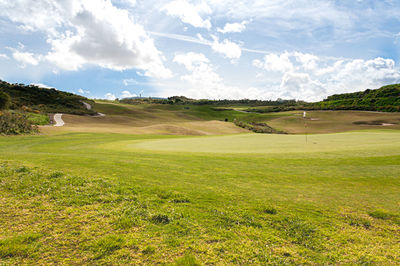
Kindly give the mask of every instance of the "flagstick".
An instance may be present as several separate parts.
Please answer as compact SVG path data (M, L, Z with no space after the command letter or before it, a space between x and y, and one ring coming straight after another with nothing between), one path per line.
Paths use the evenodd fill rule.
M304 111L303 114L304 123L305 131L305 135L306 145L308 142L307 134L306 127L307 129L306 125L307 127L306 122L306 111Z

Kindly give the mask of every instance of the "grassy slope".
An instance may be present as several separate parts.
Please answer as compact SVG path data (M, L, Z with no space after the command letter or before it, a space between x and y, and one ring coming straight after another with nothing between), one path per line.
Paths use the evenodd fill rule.
M132 105L104 102L98 102L93 109L107 115L103 117L77 116L73 115L64 115L63 118L66 123L65 127L61 128L47 127L41 128L44 133L63 132L101 132L118 133L141 134L161 134L194 135L227 134L247 132L246 130L239 128L232 124L216 120L223 120L218 117L219 114L209 115L207 119L199 112L185 109L181 106L149 105ZM205 110L211 110L208 106ZM197 116L193 114L201 114Z
M249 113L232 110L216 111L212 106L147 104L139 105L129 105L103 101L96 104L93 109L107 115L103 117L98 117L67 115L62 116L67 125L61 128L47 127L41 128L45 133L60 132L98 132L140 134L164 134L187 135L207 135L241 133L247 131L230 123L222 122L226 119L231 122L235 119L247 122L265 122L277 129L292 133L328 133L367 129L379 129L383 126L363 125L352 123L358 121L380 121L395 124L384 128L400 129L400 113L389 113L346 111L309 111L305 127L301 111L273 113Z
M350 131L355 130L376 129L380 129L384 128L389 129L400 129L400 113L386 113L359 111L307 111L307 118L304 120L302 116L303 112L286 112L292 114L269 121L269 125L273 127L293 134L300 133L326 133ZM392 124L385 126L377 125L353 124L356 122L371 122L376 121L380 123Z
M220 137L186 137L80 133L50 136L0 137L0 202L1 206L0 259L6 263L157 263L172 262L188 253L205 263L252 264L257 263L381 263L392 264L399 261L400 203L400 133L396 131L375 131L312 136L306 145L303 136L244 135ZM203 153L193 153L200 147L204 147ZM255 146L259 153L251 153ZM187 254L185 260L194 260Z
M22 110L30 112L34 110L44 113L54 113L58 112L62 113L81 114L89 114L93 115L94 111L87 110L81 101L92 103L93 101L84 97L70 93L61 91L54 89L43 88L31 85L17 84L12 84L0 80L0 90L8 94L11 98L11 104L10 108L14 110Z

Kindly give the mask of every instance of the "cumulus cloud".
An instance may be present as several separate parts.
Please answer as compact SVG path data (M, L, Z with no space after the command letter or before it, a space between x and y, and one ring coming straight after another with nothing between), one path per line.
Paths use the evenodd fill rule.
M81 87L79 90L78 88L78 93L83 94L90 94L90 91L86 90L83 90Z
M50 89L54 87L41 83L31 83L31 85L34 85L39 87L42 88Z
M128 11L113 6L110 0L94 0L90 1L76 0L53 1L47 0L37 0L33 6L28 0L20 0L7 3L0 2L1 14L6 16L13 21L22 24L27 30L44 32L49 36L47 41L51 46L51 51L46 55L45 59L62 69L69 70L77 70L87 65L94 65L114 70L123 70L135 68L143 70L145 75L160 78L168 78L172 76L172 72L163 65L165 59L161 52L156 48L153 41L147 34L142 25L135 23ZM37 62L29 58L31 64Z
M170 16L178 17L182 22L192 25L193 27L211 29L211 24L210 19L204 19L200 16L203 14L207 15L212 12L211 8L204 2L194 5L190 3L185 0L175 0L163 6L162 10L166 12Z
M135 97L138 96L134 93L129 92L131 91L126 90L124 91L122 91L121 98L126 98Z
M219 74L215 72L215 67L211 64L208 58L203 54L199 53L189 52L190 53L178 54L173 60L174 62L184 66L189 73L180 77L181 81L184 83L185 89L185 95L195 98L222 99L256 98L261 96L261 92L256 88L241 88L234 86L227 85ZM180 92L174 91L170 94L175 94Z
M213 37L214 40L211 46L212 49L216 52L223 54L224 56L225 57L233 60L238 59L241 57L241 49L239 45L226 39L225 39L221 42L219 42L218 38L214 36Z
M290 59L289 58L290 54L287 52L283 52L285 53L279 54L281 55L272 53L265 55L264 60L259 60L257 59L253 61L253 65L259 68L261 68L267 71L275 71L284 72L291 71L294 67Z
M377 88L383 85L400 82L400 70L396 67L395 62L391 59L377 58L368 60L358 59L340 59L319 57L311 54L307 54L296 52L285 52L280 54L268 54L261 60L254 60L252 65L265 71L264 75L270 75L277 72L280 73L281 82L279 88L275 92L280 98L289 98L302 99L312 101L320 100L325 97L332 94L364 90L367 88Z
M0 59L9 59L9 57L5 54L0 54Z
M226 23L223 29L219 28L218 27L217 31L225 34L226 33L238 33L244 31L246 27L245 25L249 22L246 21L244 21L240 23Z
M116 98L117 97L113 94L111 93L107 93L104 95L105 99L110 100L115 100Z
M13 58L17 61L21 63L21 67L23 68L27 66L28 65L38 65L41 59L41 57L40 55L36 55L32 53L26 52L14 51L12 54Z
M316 100L321 95L326 95L326 90L321 82L317 80L312 80L308 73L300 73L288 72L283 75L281 83L279 87L280 91L281 91L280 96L281 98L292 99L299 99Z

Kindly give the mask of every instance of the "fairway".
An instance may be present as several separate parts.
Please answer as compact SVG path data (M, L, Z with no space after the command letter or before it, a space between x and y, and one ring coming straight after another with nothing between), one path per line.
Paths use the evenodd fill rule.
M1 206L0 261L7 264L32 263L75 263L80 264L121 263L168 264L187 260L207 264L330 264L341 263L350 264L373 263L393 264L399 261L400 215L400 132L391 130L312 135L295 135L240 134L236 135L194 137L190 136L136 135L100 133L74 133L50 135L0 137L0 202Z
M359 130L374 130L387 129L396 130L400 129L400 113L396 112L390 113L351 111L308 111L306 120L302 118L303 111L264 113L251 113L238 111L232 107L220 110L209 106L149 104L133 105L103 101L97 101L93 108L97 112L104 113L106 116L83 116L63 114L65 125L61 127L41 126L41 131L46 134L74 132L111 133L134 134L153 134L184 135L193 136L234 134L249 133L249 130L233 125L235 120L247 122L257 122L266 123L274 128L290 134L301 134L334 133Z
M221 153L248 153L275 154L296 153L302 156L307 153L326 152L340 152L357 151L359 156L361 152L365 152L371 155L378 155L380 151L384 151L400 149L400 135L398 131L368 131L330 134L300 135L257 134L247 134L224 136L160 140L152 140L135 144L122 143L133 149L138 148L163 151L188 152ZM113 144L111 146L120 147L122 146Z

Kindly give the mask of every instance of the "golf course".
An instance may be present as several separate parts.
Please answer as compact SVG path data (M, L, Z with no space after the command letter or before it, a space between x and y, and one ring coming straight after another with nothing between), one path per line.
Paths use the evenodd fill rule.
M335 264L397 264L400 259L400 112L387 113L360 111L307 111L305 119L301 110L269 113L252 113L235 106L220 110L207 106L150 104L132 105L109 101L96 101L91 109L104 115L85 116L63 113L64 126L41 125L38 134L0 136L0 264L164 264L168 265ZM237 120L264 123L287 134L259 134L233 124Z

